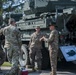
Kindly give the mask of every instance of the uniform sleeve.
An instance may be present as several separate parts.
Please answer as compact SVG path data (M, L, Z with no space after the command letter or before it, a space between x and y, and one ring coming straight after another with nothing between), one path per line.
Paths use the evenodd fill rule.
M32 41L32 34L30 37L29 45L29 47Z
M20 46L22 45L21 37L21 33L17 28L16 33L17 40Z
M50 34L49 39L47 41L48 43L52 43L54 40L55 31L52 31Z
M30 37L30 44L32 41L32 34Z
M0 30L0 35L3 34L4 28L3 28L1 29Z

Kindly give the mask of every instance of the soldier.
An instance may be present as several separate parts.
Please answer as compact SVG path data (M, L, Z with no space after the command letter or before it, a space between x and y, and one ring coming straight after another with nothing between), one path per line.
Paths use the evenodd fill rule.
M42 54L41 53L42 43L41 39L42 41L41 37L43 36L40 31L40 27L38 25L35 30L37 31L35 32L31 35L31 36L29 49L30 51L29 50L30 61L32 66L32 70L35 71L35 58L37 62L37 71L40 72L41 72L41 62Z
M58 46L58 32L55 28L55 23L53 21L50 25L50 27L49 27L51 31L50 35L48 39L44 37L42 37L44 40L48 42L49 48L50 59L51 65L51 71L52 69L51 75L56 75L57 67L57 60Z
M16 21L12 18L10 19L9 20L9 26L5 27L0 30L0 33L4 33L2 34L5 35L5 43L4 47L7 51L7 54L8 60L11 64L12 62L12 67L10 71L4 75L17 75L19 71L19 65L18 67L19 59L19 55L21 51L21 47L22 43L21 40L21 36L20 32L17 28L15 22Z

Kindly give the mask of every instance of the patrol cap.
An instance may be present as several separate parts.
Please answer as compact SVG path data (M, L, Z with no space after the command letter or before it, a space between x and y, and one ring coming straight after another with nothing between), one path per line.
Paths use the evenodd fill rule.
M50 21L49 26L56 26L56 22L51 22Z
M40 28L40 26L36 26L35 28L38 29L36 28Z
M12 24L10 23L15 22L15 19L11 18L9 20L9 24Z

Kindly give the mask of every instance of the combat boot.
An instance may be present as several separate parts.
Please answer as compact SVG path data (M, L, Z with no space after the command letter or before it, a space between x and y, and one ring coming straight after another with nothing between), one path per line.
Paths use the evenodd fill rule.
M39 70L36 70L36 72L41 73L43 71Z
M32 68L32 71L35 72L37 70L34 68Z
M56 72L51 72L50 75L57 75Z
M41 69L37 68L36 67L36 72L41 73L42 72Z
M0 73L2 73L1 67L0 69Z

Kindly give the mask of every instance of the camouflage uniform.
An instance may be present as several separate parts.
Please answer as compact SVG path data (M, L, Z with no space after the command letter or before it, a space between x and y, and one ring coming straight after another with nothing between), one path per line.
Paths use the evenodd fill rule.
M55 29L51 31L49 38L47 41L48 41L49 47L50 60L51 64L52 75L56 75L57 67L57 59L58 47L58 34L57 29L56 31Z
M12 67L11 70L6 74L9 75L17 75L18 74L19 66L18 68L19 60L19 55L21 47L22 42L21 44L20 31L15 27L17 26L10 25L0 30L0 34L2 32L5 36L5 43L4 47L7 51L7 56L10 63L12 63Z
M41 43L40 39L42 36L42 34L40 33L37 34L35 31L31 36L30 45L29 49L30 49L29 53L30 57L30 61L33 69L35 65L35 58L37 62L37 66L40 71L41 67L41 63L42 53L41 55L42 42Z

